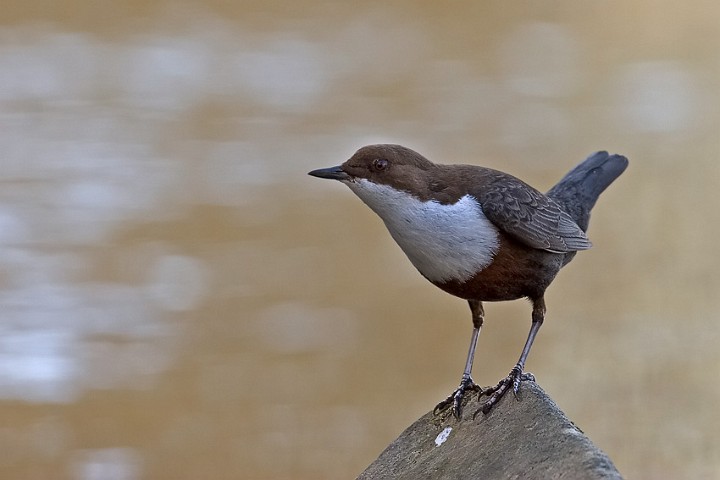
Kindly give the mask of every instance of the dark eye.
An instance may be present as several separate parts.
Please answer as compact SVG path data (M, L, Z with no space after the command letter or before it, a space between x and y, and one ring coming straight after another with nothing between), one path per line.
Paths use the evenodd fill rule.
M377 172L383 171L387 169L388 165L388 160L380 158L379 159L375 159L373 160L371 165L373 170Z

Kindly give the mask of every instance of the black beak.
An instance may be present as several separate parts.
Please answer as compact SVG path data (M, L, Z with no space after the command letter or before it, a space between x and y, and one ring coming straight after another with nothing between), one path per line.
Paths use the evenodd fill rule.
M308 173L309 175L320 178L340 180L341 181L346 180L350 180L351 177L344 171L341 166L332 167L314 170Z

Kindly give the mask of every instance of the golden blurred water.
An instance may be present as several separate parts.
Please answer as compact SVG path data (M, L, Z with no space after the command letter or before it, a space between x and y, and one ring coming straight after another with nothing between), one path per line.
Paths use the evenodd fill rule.
M403 428L445 396L458 382L471 329L466 305L429 285L415 272L374 215L343 186L305 176L308 170L340 163L365 143L400 142L444 163L475 163L505 170L544 190L587 154L602 148L628 155L631 167L599 200L588 232L596 247L578 256L548 290L548 316L527 365L564 411L612 458L622 473L635 479L720 478L719 267L714 248L719 231L720 127L720 6L698 0L690 2L457 2L453 4L286 2L7 2L0 17L0 301L0 479L292 479L350 478L358 474ZM474 371L480 384L493 384L515 363L529 326L528 304L489 304Z

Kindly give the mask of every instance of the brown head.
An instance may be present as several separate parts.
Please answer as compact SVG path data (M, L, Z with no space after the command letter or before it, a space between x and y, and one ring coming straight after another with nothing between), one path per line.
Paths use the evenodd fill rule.
M410 149L399 145L389 144L378 144L362 147L348 160L340 166L321 169L309 172L310 175L322 178L336 179L348 183L353 183L360 179L364 179L377 184L382 184L391 186L397 190L411 192L416 195L420 192L428 191L431 187L432 182L436 179L439 166L433 163L418 153Z

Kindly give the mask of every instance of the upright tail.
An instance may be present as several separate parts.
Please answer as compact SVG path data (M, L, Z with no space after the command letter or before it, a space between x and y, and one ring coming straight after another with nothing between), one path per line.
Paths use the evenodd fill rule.
M618 177L624 172L628 165L628 159L621 155L610 155L605 151L600 151L590 156L565 175L557 184L548 191L547 195L560 204L571 216L583 231L587 231L591 211L601 193Z
M570 215L583 231L587 231L590 218L590 212L602 192L618 177L624 172L628 165L628 159L621 155L610 155L605 151L600 151L590 156L565 175L557 184L548 191L547 195L561 205ZM575 251L566 255L564 264L568 263L574 256Z

